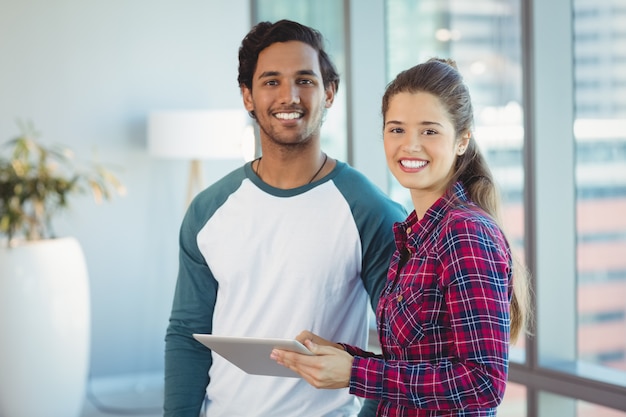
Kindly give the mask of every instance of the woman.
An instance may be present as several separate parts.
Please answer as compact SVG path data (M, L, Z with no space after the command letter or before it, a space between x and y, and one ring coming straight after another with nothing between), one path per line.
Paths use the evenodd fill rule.
M389 168L400 184L410 190L414 210L404 222L394 225L396 248L388 272L388 279L377 308L377 322L382 355L376 355L353 346L332 343L307 331L297 337L317 356L306 356L280 350L271 353L274 359L298 373L317 388L350 388L350 392L361 397L379 400L378 416L494 416L504 394L507 380L509 343L523 331L526 317L527 281L525 270L516 264L505 236L499 224L497 191L490 171L472 135L473 114L470 96L454 61L435 58L402 72L387 87L382 103L384 147Z

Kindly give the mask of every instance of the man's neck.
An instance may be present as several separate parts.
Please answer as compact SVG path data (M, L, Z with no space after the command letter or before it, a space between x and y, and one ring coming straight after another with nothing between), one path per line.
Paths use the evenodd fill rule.
M335 164L334 160L330 158L318 148L311 152L305 152L295 155L285 155L284 153L264 152L262 157L253 162L252 167L256 174L267 184L280 189L293 189L310 183L318 180L322 178L331 171Z

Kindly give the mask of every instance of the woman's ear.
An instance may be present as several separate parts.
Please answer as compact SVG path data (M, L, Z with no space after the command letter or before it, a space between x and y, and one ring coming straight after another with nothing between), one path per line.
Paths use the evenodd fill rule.
M457 155L463 155L469 145L471 138L471 131L468 130L468 131L463 134L457 144Z

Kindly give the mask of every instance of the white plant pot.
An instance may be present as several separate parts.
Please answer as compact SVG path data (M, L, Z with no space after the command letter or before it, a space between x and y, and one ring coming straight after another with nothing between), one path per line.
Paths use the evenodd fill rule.
M82 410L88 371L90 334L90 304L88 276L84 254L78 241L72 237L30 242L25 242L13 248L0 247L0 417L78 417Z

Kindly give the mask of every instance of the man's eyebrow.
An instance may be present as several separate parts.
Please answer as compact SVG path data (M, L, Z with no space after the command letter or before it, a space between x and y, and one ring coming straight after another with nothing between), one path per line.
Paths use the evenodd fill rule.
M319 76L315 71L311 70L301 70L296 73L299 75L308 75L313 76L317 78L319 78Z
M277 71L266 71L259 74L258 79L270 77L274 77L279 75L280 73Z
M266 78L271 77L275 77L280 75L282 74L278 71L266 71L259 74L258 79ZM313 77L319 78L319 76L315 71L311 70L300 70L295 73L298 75L315 76Z

